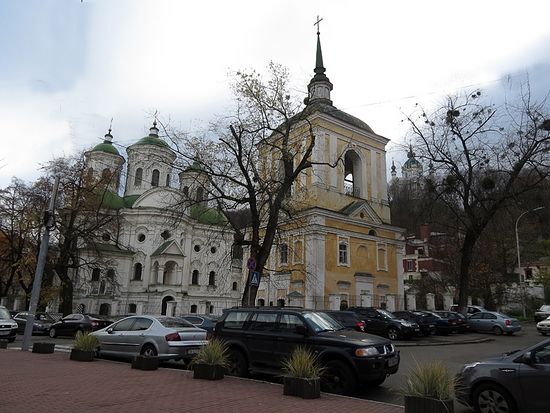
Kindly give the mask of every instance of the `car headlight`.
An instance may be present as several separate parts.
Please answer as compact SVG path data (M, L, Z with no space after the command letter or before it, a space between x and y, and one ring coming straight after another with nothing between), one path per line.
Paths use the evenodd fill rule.
M368 347L366 348L360 348L355 350L355 354L357 357L361 357L374 356L379 355L379 354L378 350L374 347Z

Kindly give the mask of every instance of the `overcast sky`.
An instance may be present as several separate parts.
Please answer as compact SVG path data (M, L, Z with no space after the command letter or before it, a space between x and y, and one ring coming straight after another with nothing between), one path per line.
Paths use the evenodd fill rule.
M469 86L491 89L500 83L503 77L529 75L533 89L546 93L550 87L550 3L545 1L465 0L459 1L273 1L82 0L0 0L0 118L2 129L0 152L0 188L8 185L12 175L27 180L36 179L38 166L56 156L72 154L101 142L112 117L114 141L121 149L146 135L155 111L184 130L199 134L209 120L228 109L230 96L228 73L233 70L252 68L263 71L271 59L290 68L297 94L305 95L308 83L313 74L316 40L314 22L318 14L323 18L320 29L326 73L335 87L331 95L335 106L364 120L378 133L392 140L388 147L388 165L394 158L398 166L405 155L399 145L404 141L403 113L410 113L416 102L428 104L444 95Z

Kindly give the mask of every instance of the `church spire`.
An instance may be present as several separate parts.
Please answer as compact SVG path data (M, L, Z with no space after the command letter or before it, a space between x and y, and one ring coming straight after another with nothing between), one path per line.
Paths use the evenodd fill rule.
M325 68L323 62L322 52L320 38L319 23L323 20L318 17L314 25L317 25L317 38L316 61L316 66L314 70L315 74L308 85L308 96L306 104L311 104L317 102L332 105L332 101L330 99L330 92L333 88L333 85L325 74L326 69Z

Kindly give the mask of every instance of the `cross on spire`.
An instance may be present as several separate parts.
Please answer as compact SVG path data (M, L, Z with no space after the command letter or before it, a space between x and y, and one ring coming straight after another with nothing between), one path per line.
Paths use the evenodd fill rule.
M319 27L320 23L323 19L324 18L319 18L319 16L317 16L317 20L314 24L314 26L317 25L317 35L321 34L320 33L320 31Z

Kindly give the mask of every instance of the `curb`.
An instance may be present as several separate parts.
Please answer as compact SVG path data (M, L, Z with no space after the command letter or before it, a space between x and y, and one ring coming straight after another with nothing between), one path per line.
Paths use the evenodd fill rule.
M408 347L431 346L440 346L453 345L470 344L490 342L496 340L493 338L483 338L479 339L475 339L458 341L430 342L423 343L419 342L403 343L392 343L397 347Z

